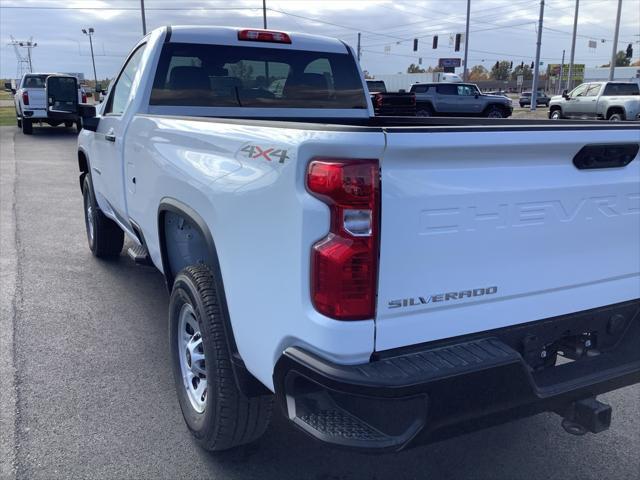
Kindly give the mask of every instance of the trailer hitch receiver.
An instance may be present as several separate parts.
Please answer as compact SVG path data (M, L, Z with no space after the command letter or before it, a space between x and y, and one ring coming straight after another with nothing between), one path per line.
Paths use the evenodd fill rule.
M599 401L595 397L589 398L577 401L571 404L563 414L562 427L569 433L575 435L583 435L589 432L594 433L598 433L608 429L610 427L612 415L612 407Z

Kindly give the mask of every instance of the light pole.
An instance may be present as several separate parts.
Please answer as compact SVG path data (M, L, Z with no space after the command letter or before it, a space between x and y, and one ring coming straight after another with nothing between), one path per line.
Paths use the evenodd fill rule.
M579 6L579 0L576 0L575 7L574 22L573 27L572 42L571 46L569 67L567 83L567 90L571 91L573 87L574 64L575 52L575 47L577 31L578 20Z
M544 0L540 0L540 9L537 40L536 53L533 78L531 100L530 110L535 112L537 104L537 94L539 75L540 52L541 48L542 32L543 27L544 7Z
M89 37L91 54L93 68L95 84L94 87L94 91L97 91L98 87L98 84L95 64L94 53L92 43L92 37L94 33L94 29L91 27L87 28L89 29L82 29L82 33L88 36Z
M267 15L266 0L263 0L263 27L266 31L267 27Z
M141 10L142 28L143 36L146 36L146 20L145 11L144 0L141 0Z
M467 61L468 63L468 56L469 34L470 10L470 6L471 0L467 0L466 24L465 31L465 40L464 61L463 80L468 82L468 74L469 76Z
M618 0L618 4L616 22L613 43L609 74L609 81L613 81L615 72L616 61L617 51L619 32L621 12L622 4L622 0Z

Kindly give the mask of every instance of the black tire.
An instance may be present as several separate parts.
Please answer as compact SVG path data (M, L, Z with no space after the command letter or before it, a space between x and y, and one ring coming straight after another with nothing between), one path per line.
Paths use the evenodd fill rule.
M502 108L495 105L492 105L487 108L484 113L484 116L488 118L504 118L507 116Z
M99 208L94 195L91 182L91 177L87 174L84 179L83 184L83 194L85 219L85 223L89 247L94 256L101 258L111 258L119 256L122 250L124 242L124 232L115 222L104 215Z
M21 126L23 134L27 135L31 135L33 132L33 127L32 120L25 119L23 118L21 123L23 124Z
M65 128L71 128L74 124L74 122L72 121L65 121L64 124Z
M20 115L16 110L16 120L17 126L18 128L22 128L22 120Z
M434 112L432 107L428 104L423 104L425 105L418 105L416 109L416 116L421 117L429 117L433 116Z
M625 117L623 113L617 112L613 112L615 113L610 114L608 118L609 121L614 122L624 121L625 119Z
M82 122L83 121L79 120L75 122L76 132L79 134L81 132L82 128Z
M176 276L170 299L169 310L169 335L175 383L180 405L186 424L198 443L205 449L211 451L222 451L257 440L267 430L273 408L273 395L247 397L237 387L232 369L225 325L226 310L221 306L224 293L210 268L204 265L188 266ZM206 371L207 390L200 399L203 403L203 409L200 413L194 406L187 392L187 384L183 378L179 342L184 334L180 329L180 316L184 307L191 308L200 330L203 350L206 361L202 360ZM187 356L186 362L191 362L191 357Z
M549 114L549 118L553 120L558 120L563 118L561 109L559 108L555 108L551 110Z

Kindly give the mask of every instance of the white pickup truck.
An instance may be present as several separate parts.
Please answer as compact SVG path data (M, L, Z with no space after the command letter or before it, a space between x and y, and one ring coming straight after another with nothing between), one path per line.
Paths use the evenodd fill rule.
M64 77L69 77L65 75L47 73L29 73L24 75L20 82L19 88L13 91L17 126L21 129L23 133L29 135L33 133L33 123L46 123L51 126L57 126L61 124L68 128L76 125L78 132L81 130L80 120L77 114L72 113L64 116L64 119L60 116L52 115L47 107L46 80L49 76ZM77 90L78 102L85 103L87 99L86 95L78 85Z
M169 310L170 347L179 401L186 423L203 447L221 451L256 439L266 430L275 400L295 426L327 444L371 451L396 450L545 411L558 412L570 433L598 432L610 426L611 408L595 399L596 395L640 381L640 167L638 130L631 125L570 121L374 117L364 79L350 47L337 40L304 34L217 27L167 27L152 31L134 47L100 107L81 106L84 128L78 138L78 158L89 247L96 257L120 257L125 232L130 239L129 255L162 271L171 294Z

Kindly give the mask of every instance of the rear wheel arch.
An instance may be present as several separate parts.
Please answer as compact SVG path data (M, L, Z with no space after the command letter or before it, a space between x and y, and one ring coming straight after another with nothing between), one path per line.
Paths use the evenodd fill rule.
M158 232L162 266L168 290L172 290L174 281L179 272L188 266L200 264L206 265L210 269L214 276L219 289L218 293L220 305L224 312L226 338L232 361L232 365L237 386L246 395L250 397L272 393L247 370L239 354L233 331L226 299L225 288L215 245L212 234L203 218L193 209L187 205L175 199L166 197L161 200L158 210ZM182 242L184 237L187 247L183 244L178 249L178 242ZM191 234L191 238L186 237Z
M605 116L607 120L611 118L614 114L621 114L623 119L625 119L626 115L625 111L623 107L615 106L613 107L609 107Z

